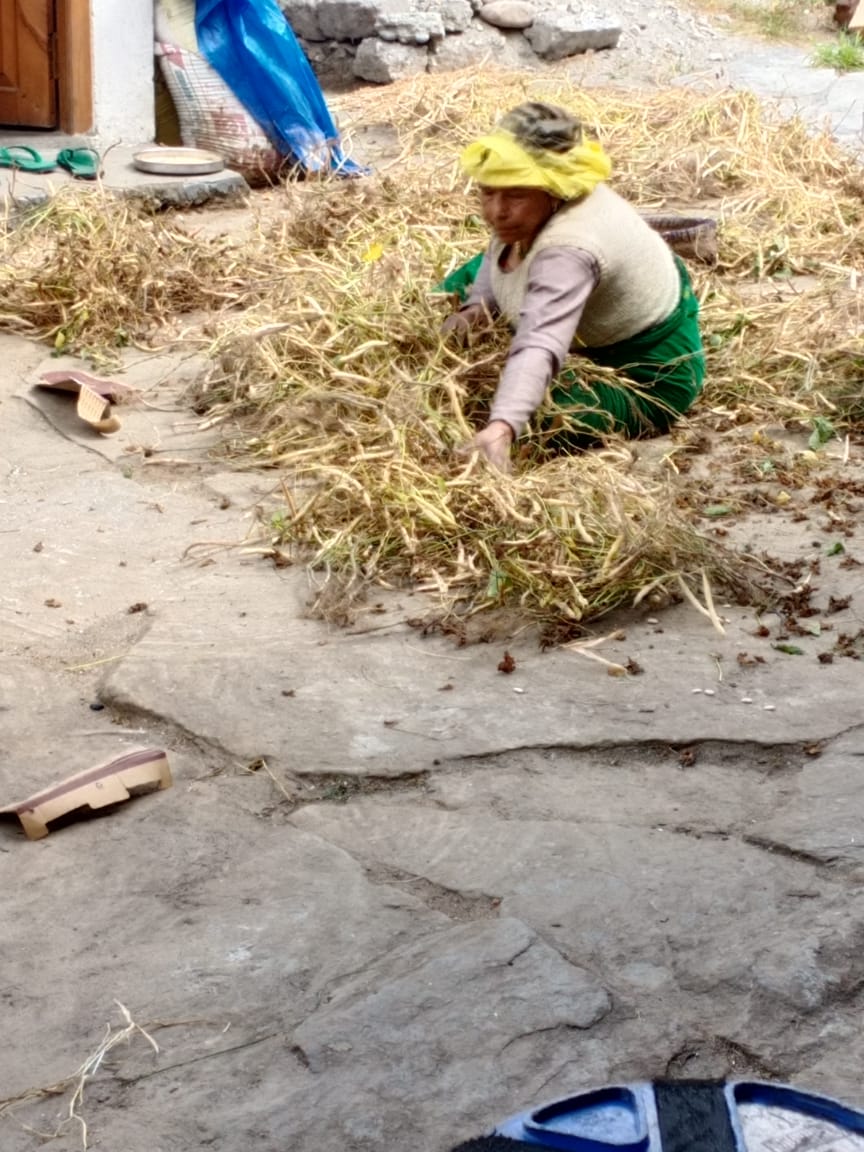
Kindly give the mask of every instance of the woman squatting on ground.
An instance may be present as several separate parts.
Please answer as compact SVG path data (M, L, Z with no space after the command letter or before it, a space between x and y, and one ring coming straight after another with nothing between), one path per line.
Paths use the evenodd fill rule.
M509 111L495 131L469 145L460 156L463 169L479 186L483 215L493 234L488 250L448 277L441 288L458 294L464 304L444 322L443 331L466 334L500 313L515 332L486 425L472 443L498 469L509 472L511 443L521 435L550 388L555 412L546 429L549 445L560 451L577 451L612 433L634 438L664 433L700 394L705 368L696 302L684 264L633 207L607 186L611 163L599 143L585 139L581 124L562 108L530 102ZM616 370L627 386L600 380L587 385L563 366L571 353Z

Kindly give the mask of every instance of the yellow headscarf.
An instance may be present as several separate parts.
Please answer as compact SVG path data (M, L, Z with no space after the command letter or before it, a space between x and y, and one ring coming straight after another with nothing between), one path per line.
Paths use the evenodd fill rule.
M471 144L461 153L460 162L465 172L481 185L494 188L525 187L543 189L558 198L567 201L578 199L608 178L611 172L611 162L600 144L593 141L584 141L565 152L557 152L547 149L531 151L522 146L510 132L499 129Z

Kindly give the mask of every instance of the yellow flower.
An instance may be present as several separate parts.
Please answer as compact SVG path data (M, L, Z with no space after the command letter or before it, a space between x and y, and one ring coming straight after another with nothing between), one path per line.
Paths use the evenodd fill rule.
M383 244L378 243L373 244L363 253L361 258L363 262L370 263L378 261L382 257L384 250Z

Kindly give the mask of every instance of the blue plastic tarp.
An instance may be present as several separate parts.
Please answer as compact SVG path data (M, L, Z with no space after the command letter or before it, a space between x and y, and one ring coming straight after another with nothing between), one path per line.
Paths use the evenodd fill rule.
M338 133L318 81L287 20L275 0L196 0L196 27L199 49L261 127L273 144L307 171L316 172L329 170L346 175L360 175L366 171L342 154Z

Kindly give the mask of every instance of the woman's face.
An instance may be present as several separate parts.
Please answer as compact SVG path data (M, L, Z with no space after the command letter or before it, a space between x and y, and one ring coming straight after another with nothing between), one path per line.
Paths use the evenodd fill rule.
M486 222L502 243L510 245L520 242L524 245L529 245L543 226L554 213L557 202L550 194L541 189L527 188L494 188L482 186L480 190L482 212Z

